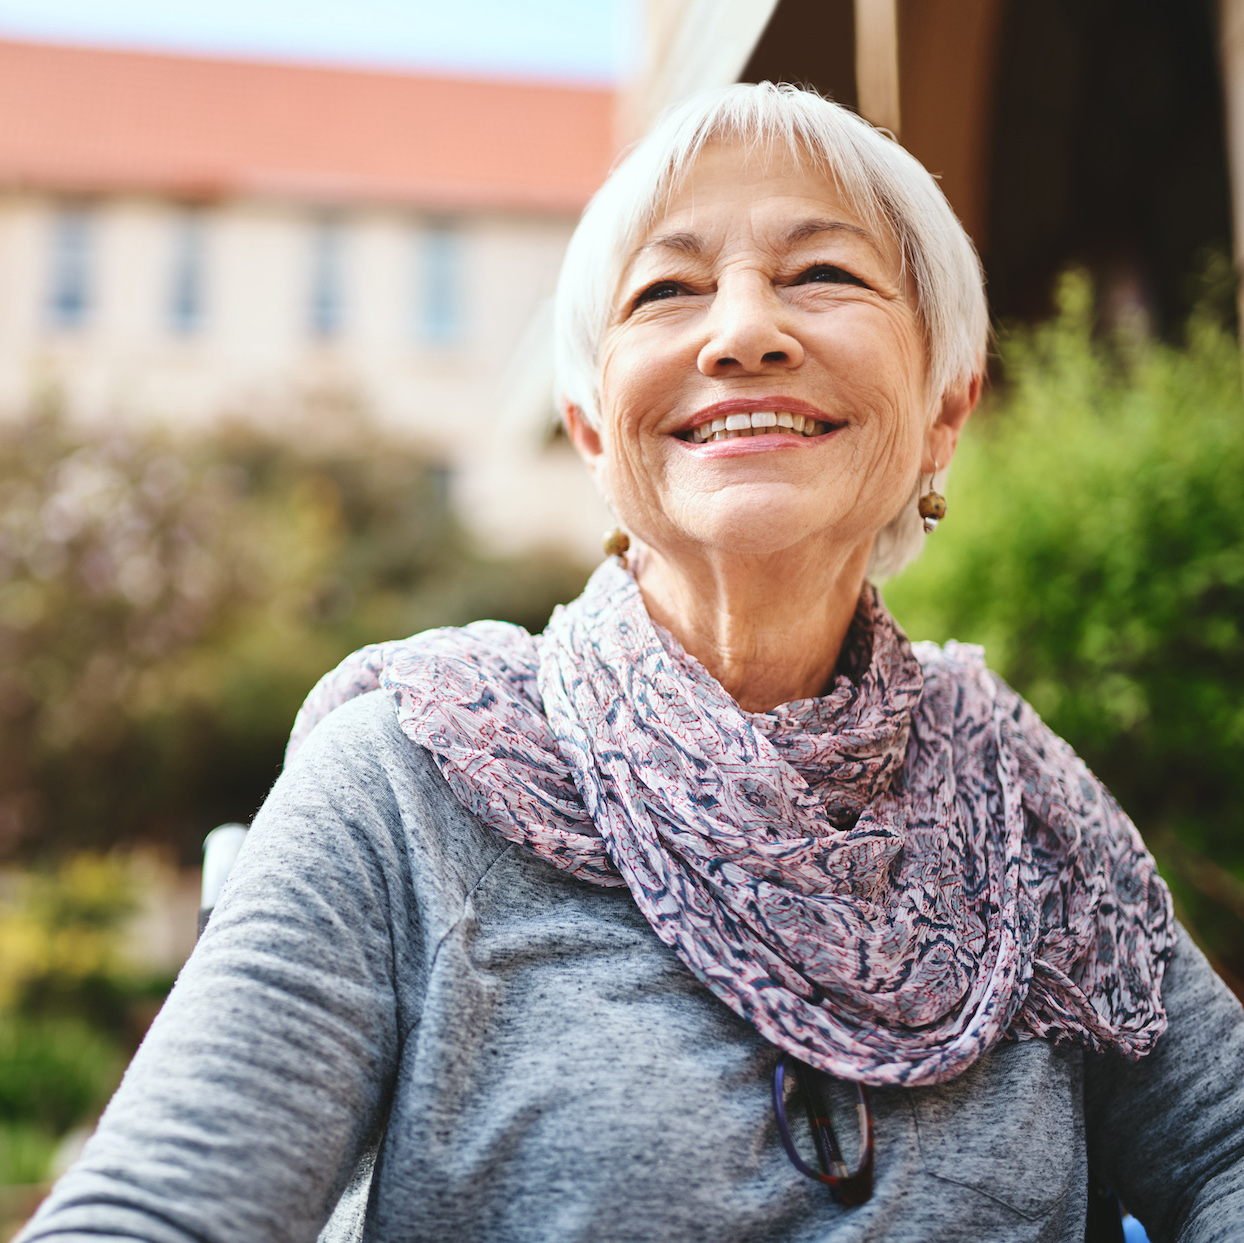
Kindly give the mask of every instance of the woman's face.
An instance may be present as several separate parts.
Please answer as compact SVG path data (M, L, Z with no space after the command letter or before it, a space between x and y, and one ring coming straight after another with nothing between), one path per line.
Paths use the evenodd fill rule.
M889 232L869 225L844 202L835 184L817 171L798 171L790 161L716 144L706 149L667 211L635 249L621 278L603 351L599 434L570 411L570 429L622 522L648 545L670 556L707 548L754 554L775 553L810 540L851 549L870 542L908 501L920 470L931 470L934 451L944 467L953 449L929 429L938 406L928 391L926 349L898 246ZM752 424L741 436L733 433L740 422Z

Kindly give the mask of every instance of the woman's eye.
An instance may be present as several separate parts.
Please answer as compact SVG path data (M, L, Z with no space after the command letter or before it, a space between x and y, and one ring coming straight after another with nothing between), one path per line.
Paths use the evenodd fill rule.
M637 307L647 302L666 299L677 296L686 291L685 287L678 282L671 280L664 280L656 283L646 288L638 294L633 303L633 307Z
M835 265L825 264L816 264L803 272L791 283L795 285L813 283L847 284L865 288L870 288L865 281L846 270Z

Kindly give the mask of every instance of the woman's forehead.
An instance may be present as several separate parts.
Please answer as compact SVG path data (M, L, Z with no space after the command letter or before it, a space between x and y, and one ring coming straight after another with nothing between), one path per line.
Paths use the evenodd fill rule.
M772 144L743 146L735 143L713 142L704 146L689 163L676 172L664 194L655 203L655 218L668 215L701 197L719 190L743 186L760 188L795 181L836 198L840 197L836 184L809 158Z
M754 217L763 220L775 237L792 245L835 229L870 246L887 259L899 260L899 246L887 221L877 212L861 210L853 197L846 192L833 172L810 154L776 142L764 144L715 141L705 145L685 172L673 183L649 223L631 246L625 266L628 270L643 253L666 248L665 241L672 241L676 249L693 250L702 231L720 231L734 221Z
M802 144L793 145L774 139L737 139L719 138L706 141L686 167L682 176L675 178L670 187L671 193L676 195L690 183L720 176L745 178L760 181L805 176L819 183L823 183L830 192L837 194L841 192L828 162L815 154Z

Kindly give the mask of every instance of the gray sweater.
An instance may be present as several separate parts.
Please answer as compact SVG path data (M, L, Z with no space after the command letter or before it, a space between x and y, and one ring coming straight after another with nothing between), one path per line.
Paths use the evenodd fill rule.
M429 757L401 735L389 700L372 692L331 713L303 746L260 812L214 916L80 1161L62 1180L20 1240L269 1241L360 1238L388 1243L733 1242L1083 1240L1088 1163L1116 1188L1156 1241L1244 1239L1244 1015L1186 936L1181 939L1164 987L1171 1027L1153 1055L1136 1065L1038 1041L1002 1044L951 1084L917 1089L875 1089L876 1190L868 1204L847 1209L793 1169L779 1144L769 1086L776 1050L705 990L650 930L625 891L583 884L503 840L460 807Z

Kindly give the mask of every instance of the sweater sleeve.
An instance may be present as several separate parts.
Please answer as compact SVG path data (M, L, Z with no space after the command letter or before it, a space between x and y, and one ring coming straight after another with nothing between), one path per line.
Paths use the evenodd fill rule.
M1113 1054L1086 1057L1086 1120L1090 1164L1100 1178L1114 1188L1130 1211L1144 1224L1152 1242L1213 1243L1244 1237L1244 1010L1181 928L1162 991L1170 1025L1149 1056L1133 1063Z
M313 1241L381 1126L405 1023L394 984L394 961L410 956L416 928L401 821L384 749L366 728L377 714L349 704L321 725L276 784L254 824L209 924L77 1165L62 1179L21 1237L22 1243L108 1238L168 1243L210 1240Z

